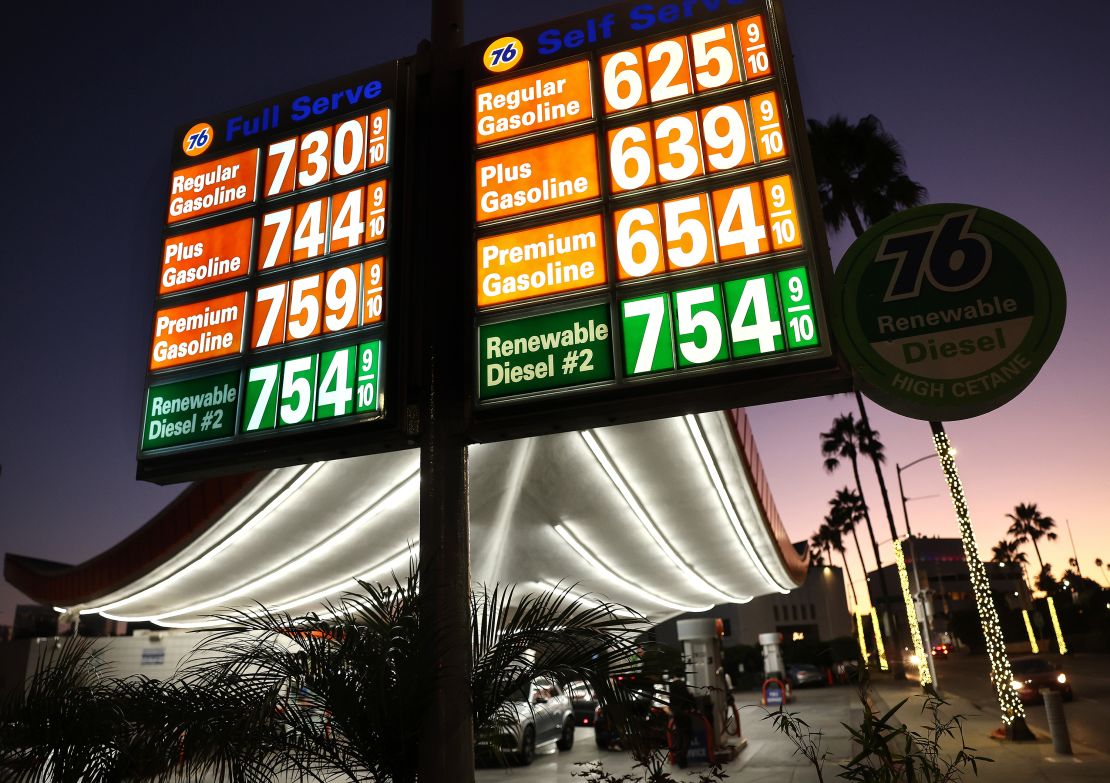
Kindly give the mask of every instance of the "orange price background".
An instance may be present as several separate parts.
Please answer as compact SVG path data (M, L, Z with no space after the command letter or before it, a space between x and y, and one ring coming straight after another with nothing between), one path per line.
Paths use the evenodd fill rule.
M159 294L163 295L187 290L223 281L247 276L249 269L253 224L252 218L174 237L164 241L162 270L160 279ZM206 266L211 259L217 264L222 260L230 260L239 258L238 270L228 270L199 278L189 272ZM191 276L195 279L187 280Z
M593 115L589 61L581 61L485 86L475 90L475 143L480 144L517 137L590 119ZM556 115L558 109L566 109L562 117ZM544 113L536 116L540 109Z
M479 222L534 212L553 207L590 200L600 195L596 137L590 134L480 160L475 165L476 203Z
M244 292L157 311L155 317L155 330L149 369L155 370L195 363L208 359L239 353L241 345L247 296ZM199 344L194 351L189 344L203 339L209 347L203 349Z

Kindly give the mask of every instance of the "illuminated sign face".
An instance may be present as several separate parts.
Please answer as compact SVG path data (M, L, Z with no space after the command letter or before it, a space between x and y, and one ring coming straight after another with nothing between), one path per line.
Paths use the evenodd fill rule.
M397 116L395 98L396 68L390 65L192 124L180 133L170 185L157 300L150 346L140 461L218 446L246 447L294 431L309 434L348 423L382 419L386 411L390 243Z
M720 384L743 382L749 367L766 376L768 367L782 366L782 376L808 361L829 365L830 350L820 285L830 272L815 210L817 202L808 165L796 153L804 128L780 38L767 35L783 27L776 2L735 2L710 9L689 4L628 3L515 34L512 74L490 67L490 50L508 39L472 46L474 173L475 361L479 415L576 391L602 403L646 387L694 389L706 379L721 378Z

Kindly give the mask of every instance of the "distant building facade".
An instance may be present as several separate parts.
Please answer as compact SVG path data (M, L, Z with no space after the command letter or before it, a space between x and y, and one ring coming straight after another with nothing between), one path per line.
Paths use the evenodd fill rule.
M906 557L907 575L911 592L918 589L924 593L923 602L933 637L927 645L947 640L950 618L957 612L978 612L961 538L933 538L914 536L904 542L903 549ZM891 564L868 574L874 604L882 609L884 627L893 622L898 622L904 644L910 644L900 580L895 565ZM1018 606L1026 588L1019 567L983 561L996 603L1001 606ZM885 583L891 599L891 605L885 605L879 581L880 577ZM915 587L915 563L916 567L916 581L919 587Z
M853 634L853 621L846 597L843 570L834 566L812 566L802 586L786 594L775 594L758 597L745 604L724 604L702 613L687 613L659 624L655 629L655 637L661 643L678 646L676 624L678 620L702 617L716 617L723 621L725 628L724 646L758 644L758 634L778 631L788 640L813 640L818 641L847 636Z

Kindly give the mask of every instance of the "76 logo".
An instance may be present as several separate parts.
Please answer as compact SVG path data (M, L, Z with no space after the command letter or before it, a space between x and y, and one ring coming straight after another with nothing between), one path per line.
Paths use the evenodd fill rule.
M952 293L968 289L979 283L989 271L992 258L992 247L987 237L969 231L977 210L973 209L945 214L938 225L928 228L884 236L875 262L895 262L893 273L884 297L884 302L915 298L920 294L923 280L927 279L932 287L939 291Z

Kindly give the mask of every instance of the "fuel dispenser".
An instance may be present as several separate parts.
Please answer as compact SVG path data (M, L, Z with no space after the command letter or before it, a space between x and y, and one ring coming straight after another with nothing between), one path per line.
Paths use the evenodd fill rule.
M686 668L687 684L696 695L703 695L711 705L707 719L712 728L712 745L717 759L722 759L722 750L728 749L730 753L737 749L735 741L730 749L727 742L726 723L729 693L725 677L722 644L724 630L722 621L717 618L697 618L677 621L677 637L682 644ZM747 743L740 738L740 747ZM734 730L739 736L739 725Z

